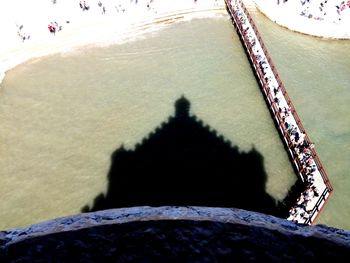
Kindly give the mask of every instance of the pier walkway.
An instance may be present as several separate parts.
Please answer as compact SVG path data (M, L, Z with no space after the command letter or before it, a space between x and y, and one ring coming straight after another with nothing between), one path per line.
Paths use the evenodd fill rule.
M289 215L287 219L298 223L309 224L313 223L332 192L333 188L322 164L318 157L313 145L303 126L290 98L280 78L255 24L246 8L241 0L225 0L228 11L239 34L257 77L258 77L260 86L271 112L274 117L276 124L290 155L291 159L299 177L302 180L305 191L301 192L296 204L289 209Z

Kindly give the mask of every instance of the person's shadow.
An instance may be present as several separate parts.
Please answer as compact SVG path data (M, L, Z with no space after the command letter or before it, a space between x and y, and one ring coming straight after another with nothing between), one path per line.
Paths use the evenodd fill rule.
M242 152L200 120L195 116L190 114L190 103L186 98L182 97L175 102L175 117L171 117L159 127L132 150L127 150L122 146L113 153L111 160L111 165L108 177L108 185L106 194L102 193L95 198L92 207L86 206L81 211L86 212L115 208L138 206L197 206L232 207L278 215L283 217L287 208L284 203L279 203L266 192L265 187L267 176L264 168L263 157L254 147L248 152Z

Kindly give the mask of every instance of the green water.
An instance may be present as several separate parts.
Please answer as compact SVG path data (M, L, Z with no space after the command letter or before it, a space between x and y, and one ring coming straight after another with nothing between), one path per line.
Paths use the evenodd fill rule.
M0 189L2 196L0 203L0 229L26 225L44 220L76 213L106 187L106 176L109 169L111 153L122 144L130 149L169 116L174 114L174 101L183 94L191 101L191 111L206 123L244 150L249 150L254 146L264 157L265 168L269 178L266 188L275 198L282 199L295 180L295 176L238 38L227 17L186 22L170 26L164 30L148 34L142 39L128 43L104 48L85 48L70 53L51 56L26 63L8 72L0 91ZM296 48L294 42L309 41L314 45L342 45L337 42L323 42L283 30L256 14L268 44L277 48L271 51L282 77L300 115L317 148L334 185L335 191L318 222L348 228L349 209L345 206L350 197L346 190L350 184L350 180L345 180L345 174L349 165L345 158L349 155L349 119L346 114L350 110L341 103L349 102L350 95L347 72L350 61L343 53L336 55L348 61L342 64L334 60L333 69L325 68L342 79L337 82L342 91L329 96L318 90L329 81L318 81L322 70L312 74L312 80L307 80L309 92L305 92L304 79L295 80L301 73L288 71L298 55L303 64L308 60L309 51ZM286 35L292 43L285 45L280 51L279 34ZM333 114L328 117L324 108L329 108ZM285 52L293 59L285 62ZM311 90L310 84L317 88L317 93ZM336 129L336 140L330 128ZM317 65L326 57L319 56ZM317 100L316 106L306 104ZM306 74L304 65L299 72ZM335 102L329 105L329 97ZM321 112L316 116L315 109ZM329 49L324 47L326 55ZM339 153L340 148L345 154Z

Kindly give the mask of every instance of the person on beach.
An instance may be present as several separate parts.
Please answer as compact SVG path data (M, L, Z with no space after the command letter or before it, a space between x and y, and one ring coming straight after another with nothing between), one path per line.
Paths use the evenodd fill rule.
M16 23L17 30L17 34L20 38L22 41L23 43L26 39L27 41L30 37L30 35L28 35L22 31L23 27L23 25L18 26Z
M98 5L101 9L102 10L102 14L105 14L106 10L106 9L102 2L100 1L99 0Z
M89 6L86 2L87 1L82 1L84 2L80 1L79 4L80 7L83 11L88 10L89 10L90 7Z
M53 34L54 36L56 32L56 28L51 24L49 24L48 27L49 32Z
M62 30L62 26L61 26L55 21L56 22L52 22L48 25L48 29L50 32L51 33L55 35L55 34L57 31L61 31Z

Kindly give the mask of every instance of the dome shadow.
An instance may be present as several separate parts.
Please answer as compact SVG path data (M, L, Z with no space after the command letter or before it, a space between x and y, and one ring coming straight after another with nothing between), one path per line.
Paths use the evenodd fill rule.
M122 146L113 153L111 159L111 165L108 175L108 184L106 193L99 194L95 199L91 207L85 206L81 211L86 212L116 208L138 206L196 206L233 207L280 216L286 213L286 207L277 201L267 193L265 188L267 179L267 175L264 166L264 158L254 147L248 152L241 151L229 141L205 124L194 115L190 115L190 103L186 98L182 97L175 102L175 116L169 118L144 139L131 150L126 149Z

